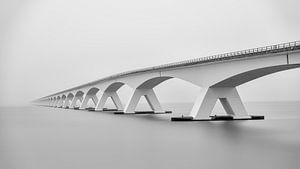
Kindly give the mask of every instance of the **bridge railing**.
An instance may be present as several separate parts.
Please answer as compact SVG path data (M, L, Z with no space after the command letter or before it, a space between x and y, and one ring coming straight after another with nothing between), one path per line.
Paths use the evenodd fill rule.
M221 54L214 55L205 57L192 59L190 60L173 63L161 65L153 67L152 66L152 70L161 69L163 69L175 67L186 66L196 64L219 61L224 60L228 60L230 59L247 57L255 55L255 56L263 54L274 53L285 51L291 51L295 49L300 49L300 41L293 41L295 42L291 42L280 44L272 45L261 47L249 49L238 51Z

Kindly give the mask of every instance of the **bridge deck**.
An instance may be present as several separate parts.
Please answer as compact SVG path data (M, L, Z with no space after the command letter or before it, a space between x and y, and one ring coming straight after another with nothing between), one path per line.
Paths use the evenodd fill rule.
M78 89L88 86L96 84L102 81L106 81L129 75L146 72L152 72L159 71L176 68L189 66L203 64L211 63L216 62L232 60L236 59L252 57L262 55L268 54L272 54L286 52L291 52L296 50L300 50L300 41L293 41L295 42L291 42L273 45L262 47L255 48L232 52L204 57L178 62L167 64L151 67L129 71L117 74L100 79L78 86L62 91L56 93L42 98L41 99L53 96L62 93L67 92Z

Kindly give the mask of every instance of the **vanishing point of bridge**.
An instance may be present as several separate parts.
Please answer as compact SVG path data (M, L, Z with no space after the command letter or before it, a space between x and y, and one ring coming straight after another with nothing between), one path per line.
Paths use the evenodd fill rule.
M172 78L178 78L189 82L202 88L194 104L189 116L173 117L172 120L221 120L216 116L211 116L212 110L219 99L228 116L223 116L222 119L237 120L246 119L263 119L263 116L254 116L248 114L236 88L237 86L258 78L277 72L300 67L300 41L286 43L245 50L189 60L185 61L130 71L114 75L46 96L34 101L35 103L55 107L81 109L86 109L89 100L93 101L95 111L106 111L104 107L107 99L111 98L116 107L116 114L128 114L141 113L135 111L140 98L144 96L153 111L148 113L158 114L170 112L164 110L161 105L153 89L161 83ZM129 99L124 108L117 92L124 84L134 89ZM98 92L102 93L101 99L96 96Z

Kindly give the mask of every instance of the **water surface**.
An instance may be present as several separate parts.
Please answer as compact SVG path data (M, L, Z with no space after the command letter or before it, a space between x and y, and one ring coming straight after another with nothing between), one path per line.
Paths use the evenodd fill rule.
M0 168L7 169L109 169L156 169L169 169L218 168L223 169L246 168L252 169L257 168L269 169L286 168L299 168L300 164L300 102L278 103L247 103L247 110L253 114L266 115L266 120L250 121L204 122L170 122L170 115L115 115L110 112L94 112L34 106L20 107L4 107L0 109ZM190 109L191 104L165 104L164 107L169 110L173 110L174 114L187 113ZM223 113L217 105L215 111Z

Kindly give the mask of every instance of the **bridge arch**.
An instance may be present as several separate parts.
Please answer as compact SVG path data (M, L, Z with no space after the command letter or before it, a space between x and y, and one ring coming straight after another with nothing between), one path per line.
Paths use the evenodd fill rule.
M172 78L173 78L175 77L165 76L159 76L161 77L156 77L149 79L145 81L136 88L138 89L151 89L163 82Z
M61 96L57 96L56 99L56 101L55 106L58 107L61 100Z
M74 92L75 94L73 100L72 98L72 102L69 108L76 108L77 107L77 103L78 101L81 102L84 94L84 92L80 90Z
M64 102L66 98L66 95L64 94L62 94L59 101L57 106L59 107L63 107Z
M84 95L84 92L80 90L75 93L75 97L79 97Z
M275 73L291 69L300 68L300 64L286 64L284 65L280 65L267 67L255 69L237 74L233 76L227 78L211 86L214 87L236 87L243 84L256 79Z
M56 97L52 97L53 100L52 105L53 106L55 106L56 102Z
M95 107L95 110L99 110L101 111L105 109L105 107L104 109L105 104L109 98L111 98L114 104L118 110L122 110L123 108L123 106L120 98L117 92L120 88L126 84L125 82L117 81L118 82L113 82L109 84L108 85L103 87L103 93L101 97L98 101Z
M152 76L145 80L137 86L125 108L124 112L127 113L132 113L134 112L141 97L145 97L145 98L149 105L153 112L154 111L156 113L160 113L165 112L160 104L160 103L153 88L166 81L172 79L177 79L189 83L187 84L191 84L195 85L195 84L189 81L179 77L173 76L163 76L159 75L157 76Z
M87 95L95 95L100 89L96 87L92 87L89 89L88 90L86 94Z
M114 82L110 84L105 88L104 92L115 92L120 89L124 84L125 86L125 83L123 82Z
M70 104L70 101L72 101L74 97L74 94L72 93L68 93L67 95L66 93L66 98L64 103L63 106L65 108L69 108Z
M53 101L54 99L52 106L55 107L56 107L57 103L58 100L56 96L54 98L53 96Z
M57 102L62 98L59 96L56 97Z
M73 99L74 95L73 93L69 93L67 96L67 98L72 99Z
M88 88L88 89L85 96L84 97L82 102L80 106L80 109L86 109L88 106L90 100L92 100L94 104L94 106L96 106L98 102L98 98L96 94L97 94L97 93L100 89L96 87L92 86L94 87Z

